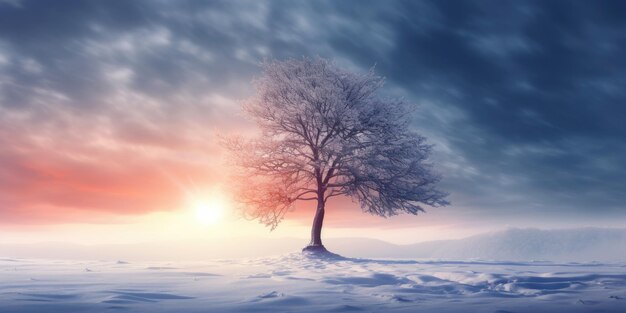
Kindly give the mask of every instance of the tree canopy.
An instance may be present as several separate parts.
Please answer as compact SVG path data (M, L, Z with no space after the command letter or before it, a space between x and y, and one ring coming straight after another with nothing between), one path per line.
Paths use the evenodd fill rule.
M402 213L416 214L424 209L424 205L433 207L447 205L446 194L436 187L440 179L428 161L432 146L427 143L425 138L414 131L410 124L411 109L402 99L391 99L380 96L379 91L384 83L384 78L377 76L373 70L360 74L341 69L332 62L321 58L278 60L263 62L263 75L254 81L257 93L243 103L243 110L260 127L261 135L252 139L237 137L226 140L236 171L236 197L242 204L246 216L257 219L274 229L298 200L316 200L323 211L326 202L330 197L345 196L358 203L364 212L386 217Z

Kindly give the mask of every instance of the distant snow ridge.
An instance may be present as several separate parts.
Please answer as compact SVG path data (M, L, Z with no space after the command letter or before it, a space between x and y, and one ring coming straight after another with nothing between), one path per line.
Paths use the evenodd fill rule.
M606 229L590 228L555 230L525 229L512 228L504 231L475 236L441 245L433 251L432 257L439 258L456 258L465 259L472 258L502 260L540 260L563 261L626 261L626 229Z
M405 247L414 252L414 257L419 257L449 259L472 259L526 261L541 260L579 262L602 261L626 261L626 229L610 229L588 228L555 230L525 229L510 228L504 231L479 235L459 240L442 241L435 244L431 242L417 244Z
M562 262L626 262L626 229L582 228L555 230L543 230L532 228L525 229L511 228L503 231L488 233L457 240L432 241L408 245L395 245L380 241L368 239L335 239L327 240L329 249L345 256L412 258L459 260L477 259L484 260L531 261L543 260Z
M537 261L570 262L626 262L626 229L594 228L580 228L556 230L525 229L511 228L503 231L488 233L457 240L432 241L408 245L398 245L371 238L329 238L325 240L326 247L332 252L342 256L360 258L454 260ZM220 237L200 243L162 243L118 245L75 245L64 243L51 243L0 245L0 261L17 262L21 258L76 259L88 260L97 259L116 261L118 267L130 266L139 261L159 260L164 261L175 261L186 260L201 261L218 258L245 258L277 255L299 251L307 240L292 238L281 238L261 239L249 238L233 239L225 246Z

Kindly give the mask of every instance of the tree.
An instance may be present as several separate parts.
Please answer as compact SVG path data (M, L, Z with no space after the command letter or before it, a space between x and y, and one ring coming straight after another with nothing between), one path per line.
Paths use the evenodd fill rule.
M359 203L364 212L386 217L402 213L417 214L426 205L434 207L447 205L446 194L435 187L440 177L433 172L432 165L426 161L432 149L424 137L412 131L409 122L409 109L403 100L382 98L377 93L385 81L372 70L363 74L356 74L337 67L333 62L318 57L263 62L263 75L255 81L256 94L243 103L244 112L261 128L261 136L252 140L241 137L230 138L226 141L236 169L236 198L242 205L245 215L269 226L274 229L298 201L317 201L317 207L312 227L310 244L303 250L312 251L326 251L322 244L321 233L327 200L333 197L346 196Z

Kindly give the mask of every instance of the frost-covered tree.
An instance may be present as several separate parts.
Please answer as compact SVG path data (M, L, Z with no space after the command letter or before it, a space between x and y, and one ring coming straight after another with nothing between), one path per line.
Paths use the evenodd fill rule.
M260 128L262 135L255 139L233 138L227 140L227 146L232 154L236 172L236 199L241 202L245 215L257 219L274 229L297 201L317 201L310 241L307 251L326 251L322 244L321 233L327 200L333 197L346 196L359 203L364 212L386 217L402 213L416 214L423 210L423 205L436 207L448 204L445 193L435 188L440 176L433 173L432 166L427 160L431 150L424 137L412 131L409 122L409 110L402 100L381 98L377 93L385 81L372 70L363 74L356 74L337 67L334 63L320 58L305 58L282 61L270 61L263 64L263 75L255 81L256 95L243 103L244 110Z

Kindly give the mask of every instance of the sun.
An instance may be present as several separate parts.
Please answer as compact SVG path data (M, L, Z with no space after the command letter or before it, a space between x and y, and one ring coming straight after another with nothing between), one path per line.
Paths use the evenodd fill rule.
M194 204L195 216L197 222L207 225L211 225L215 224L219 222L223 216L225 209L225 203L221 200L217 198L203 201L198 201Z
M218 186L200 188L196 186L191 186L184 189L186 196L186 215L189 221L204 225L214 225L226 220L230 220L232 207L228 193Z

